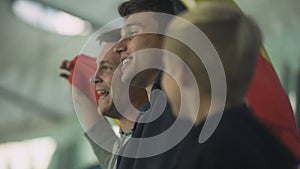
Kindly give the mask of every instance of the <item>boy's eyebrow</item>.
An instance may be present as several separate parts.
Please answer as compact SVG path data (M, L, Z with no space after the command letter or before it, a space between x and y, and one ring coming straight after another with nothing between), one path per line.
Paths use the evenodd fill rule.
M134 23L126 24L121 30L121 36L124 37L124 32L127 28L128 29L133 26L144 27L141 23L135 22Z
M138 22L133 22L135 23L130 23L125 25L122 29L127 29L128 27L135 26L143 27L143 25L142 24Z

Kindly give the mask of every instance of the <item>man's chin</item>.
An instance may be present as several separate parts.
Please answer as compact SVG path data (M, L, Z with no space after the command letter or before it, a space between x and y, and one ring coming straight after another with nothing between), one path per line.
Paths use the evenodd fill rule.
M120 118L120 113L119 115L116 111L109 108L101 108L103 109L98 109L98 114L101 116L103 116L111 118L118 119Z
M115 119L120 119L120 115L115 113L105 113L103 114L106 118L107 117Z
M107 115L109 111L109 107L104 107L100 105L97 110L99 115L103 116L107 116Z

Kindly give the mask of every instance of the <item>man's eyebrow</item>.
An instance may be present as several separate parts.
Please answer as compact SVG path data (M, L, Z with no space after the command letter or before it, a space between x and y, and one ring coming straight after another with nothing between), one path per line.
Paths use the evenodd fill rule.
M96 59L96 65L99 66L105 64L111 64L109 61L105 60Z
M99 63L102 64L112 64L110 62L106 60L103 60Z
M105 64L112 64L110 62L106 60L101 60L100 62L97 58L96 62L97 66L99 66Z

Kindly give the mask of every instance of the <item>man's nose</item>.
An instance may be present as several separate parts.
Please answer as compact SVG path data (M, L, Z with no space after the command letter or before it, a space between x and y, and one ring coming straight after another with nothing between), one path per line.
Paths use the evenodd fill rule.
M93 76L90 78L90 82L93 83L102 83L104 80L103 79L98 72L95 72Z

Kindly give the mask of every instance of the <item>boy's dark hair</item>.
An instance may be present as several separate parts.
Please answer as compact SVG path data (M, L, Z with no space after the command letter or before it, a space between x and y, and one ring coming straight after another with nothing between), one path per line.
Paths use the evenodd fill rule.
M170 0L131 0L124 2L118 6L118 11L121 17L124 17L135 13L144 12L157 12L171 14L172 14L173 16L174 12L173 6Z

